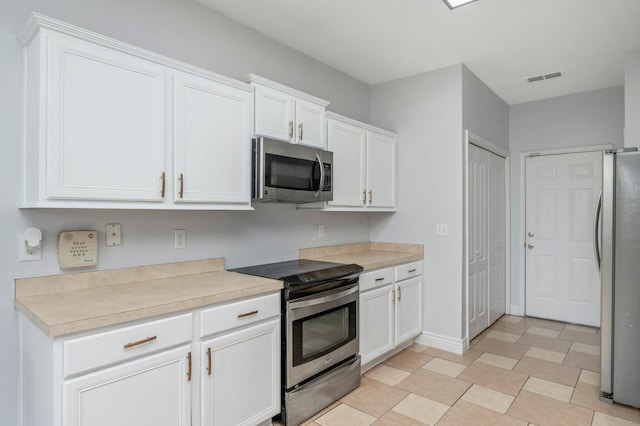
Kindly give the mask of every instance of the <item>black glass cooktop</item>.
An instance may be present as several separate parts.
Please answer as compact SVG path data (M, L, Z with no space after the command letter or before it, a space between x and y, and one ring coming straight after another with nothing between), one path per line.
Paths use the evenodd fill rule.
M302 259L288 261L250 266L232 269L231 271L257 276L282 280L287 285L291 286L306 283L327 281L362 272L362 267L355 264L346 264Z

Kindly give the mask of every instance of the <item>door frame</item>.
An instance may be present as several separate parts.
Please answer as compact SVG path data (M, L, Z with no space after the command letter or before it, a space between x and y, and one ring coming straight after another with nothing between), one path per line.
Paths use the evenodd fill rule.
M510 153L503 148L465 129L464 133L463 154L463 169L464 173L463 180L463 254L462 258L463 266L463 293L464 297L463 304L464 309L463 322L463 353L469 349L469 329L468 325L469 321L469 254L469 181L468 163L469 159L469 143L493 153L498 156L503 158L505 162L505 232L505 297L505 313L510 314L511 305L510 300L510 254L511 250L510 225Z
M526 300L525 296L526 286L526 257L525 244L526 222L526 158L546 155L569 154L574 154L587 152L602 151L613 148L613 144L605 144L601 145L583 146L578 147L540 150L528 151L520 153L520 186L519 190L520 198L519 209L520 207L520 224L517 242L519 262L518 287L518 306L512 305L510 309L511 314L525 316L526 314Z

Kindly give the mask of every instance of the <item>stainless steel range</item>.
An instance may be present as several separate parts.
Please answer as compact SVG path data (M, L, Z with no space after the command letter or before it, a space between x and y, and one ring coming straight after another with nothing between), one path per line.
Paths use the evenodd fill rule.
M360 385L359 330L358 326L359 306L359 277L363 267L353 264L341 264L301 259L297 260L233 269L237 272L281 280L285 283L282 295L282 342L283 346L282 383L282 420L288 425L297 425Z

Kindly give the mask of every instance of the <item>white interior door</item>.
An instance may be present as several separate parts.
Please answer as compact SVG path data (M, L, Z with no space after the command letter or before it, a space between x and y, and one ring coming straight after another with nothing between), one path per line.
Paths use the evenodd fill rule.
M469 143L468 156L468 203L469 237L468 291L469 305L468 312L469 339L475 337L506 312L506 207L505 158Z
M489 187L488 208L488 225L489 229L488 236L489 247L488 251L489 259L489 325L506 313L506 212L505 159L495 154L488 152L488 183Z
M600 326L600 280L594 264L593 252L594 208L602 182L602 152L579 153L526 157L526 257L526 315L593 326Z
M488 171L488 151L470 144L468 151L468 209L469 231L468 236L469 240L468 269L469 276L468 281L468 296L469 340L488 327L489 322L488 315L488 285L489 265L487 233L488 189L487 181Z

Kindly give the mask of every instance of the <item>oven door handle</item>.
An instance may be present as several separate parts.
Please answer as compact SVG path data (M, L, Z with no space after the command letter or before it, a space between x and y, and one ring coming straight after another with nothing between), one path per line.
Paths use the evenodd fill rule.
M358 290L358 284L357 282L348 286L330 290L300 299L288 302L289 309L294 309L312 306L329 302L339 299L357 292Z

